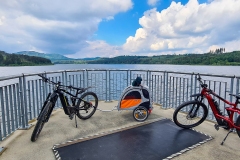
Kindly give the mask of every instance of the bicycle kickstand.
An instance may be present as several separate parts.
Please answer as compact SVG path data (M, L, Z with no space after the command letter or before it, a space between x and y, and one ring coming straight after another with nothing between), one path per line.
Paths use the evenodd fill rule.
M223 144L230 133L233 132L233 129L230 129L223 141L222 140L221 145L223 145Z
M75 123L77 129L77 124L76 115L75 113Z

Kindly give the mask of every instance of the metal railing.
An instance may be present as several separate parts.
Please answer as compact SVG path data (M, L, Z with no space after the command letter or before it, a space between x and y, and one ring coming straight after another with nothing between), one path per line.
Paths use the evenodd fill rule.
M79 87L96 86L90 90L95 92L100 100L106 101L119 100L123 90L132 83L132 82L137 76L141 76L143 80L142 84L148 86L153 98L154 103L160 104L164 108L175 108L183 102L190 100L190 95L196 93L201 92L196 78L196 74L192 73L186 73L162 71L146 70L63 70L65 71L49 72L30 74L25 74L7 77L0 77L0 141L1 141L18 129L27 129L29 126L29 121L37 117L47 94L52 90L51 85L43 82L37 74L43 74L54 81L60 81L64 84ZM239 93L239 87L240 77L220 75L215 75L201 74L202 77L212 90L213 90L222 97L232 101L232 97L228 93ZM214 116L210 110L207 119L215 121ZM219 102L222 110L226 105ZM61 107L59 102L57 102L56 107ZM235 115L236 120L237 115Z

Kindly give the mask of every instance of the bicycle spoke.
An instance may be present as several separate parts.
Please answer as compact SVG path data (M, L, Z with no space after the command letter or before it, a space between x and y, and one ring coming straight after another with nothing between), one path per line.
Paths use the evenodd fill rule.
M95 93L91 92L86 92L86 93L82 95L80 99L79 110L77 113L77 116L81 119L87 119L91 117L95 112L98 104L98 99Z
M177 108L174 113L173 118L174 122L179 126L185 128L191 128L196 126L202 123L205 119L207 115L207 108L204 106L205 105L196 101L190 101L185 103L184 103Z

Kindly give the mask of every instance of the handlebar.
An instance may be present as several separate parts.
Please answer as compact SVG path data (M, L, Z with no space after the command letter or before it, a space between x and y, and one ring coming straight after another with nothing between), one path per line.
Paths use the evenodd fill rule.
M200 76L200 74L196 75L198 76L197 79L199 82L202 88L203 88L209 93L221 99L224 99L220 97L220 96L210 89L209 89L207 84L204 84ZM240 103L240 95L232 94L234 93L229 93L230 96L234 96L236 99L236 103Z
M208 85L203 83L202 81L202 77L201 79L200 74L196 75L198 76L197 79L199 82L202 88L207 88L208 86Z
M51 81L47 78L39 74L37 75L40 76L43 80L44 82L48 82Z
M57 82L57 83L53 81L50 80L50 79L39 74L37 75L40 76L43 80L44 82L51 83L55 85L58 85L60 87L65 87L70 89L74 89L78 91L79 90L81 90L81 93L86 91L88 89L93 87L81 88L75 87L71 85L67 86L66 85L62 85L61 82Z

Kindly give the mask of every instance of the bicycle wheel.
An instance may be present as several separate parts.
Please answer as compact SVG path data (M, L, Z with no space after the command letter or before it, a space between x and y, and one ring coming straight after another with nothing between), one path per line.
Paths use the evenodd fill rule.
M205 104L202 103L194 100L195 101L189 101L182 104L178 107L176 109L174 112L173 116L173 120L176 125L183 128L187 128L186 129L195 127L201 124L206 118L208 114L208 110Z
M97 108L98 104L98 98L96 94L92 92L87 92L83 94L80 98L79 102L77 104L79 108L79 111L77 113L78 118L79 118L84 120L90 118L95 112Z
M148 115L148 111L146 107L144 107L140 106L140 107L135 108L133 112L133 116L135 120L140 122L145 121L148 117L149 113Z
M32 142L35 142L37 139L46 121L46 120L49 110L52 106L52 102L49 101L49 103L48 101L44 108L40 114L38 118L38 120L32 134L31 139Z
M239 115L236 121L236 126L240 126L240 115ZM240 130L236 129L236 131L239 137L240 137Z

